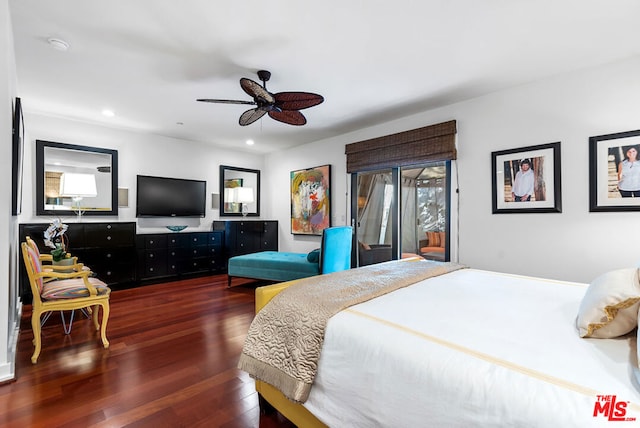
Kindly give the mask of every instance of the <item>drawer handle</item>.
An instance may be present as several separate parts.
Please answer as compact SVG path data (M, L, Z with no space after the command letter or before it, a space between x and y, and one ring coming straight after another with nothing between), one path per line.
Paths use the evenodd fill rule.
M149 241L150 244L154 244L154 241L152 240Z
M150 256L148 257L153 258L154 256L154 254L152 253L148 255Z
M112 254L111 253L107 253L106 256L107 258L111 258L112 256Z
M111 229L113 227L111 225L107 225L107 229Z
M107 240L111 240L113 238L111 236L107 236Z
M154 271L154 268L149 268L149 271L152 272Z

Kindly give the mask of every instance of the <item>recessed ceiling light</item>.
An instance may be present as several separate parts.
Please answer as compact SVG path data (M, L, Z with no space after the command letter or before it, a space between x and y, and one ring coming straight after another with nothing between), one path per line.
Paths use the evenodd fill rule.
M250 139L248 140L246 140L246 144L252 146L250 145L254 145L254 141Z
M67 51L69 47L69 43L61 39L55 38L50 38L47 40L51 47L57 50L62 51Z
M102 109L102 114L107 117L114 117L115 115L114 111L108 109L104 109L103 111Z

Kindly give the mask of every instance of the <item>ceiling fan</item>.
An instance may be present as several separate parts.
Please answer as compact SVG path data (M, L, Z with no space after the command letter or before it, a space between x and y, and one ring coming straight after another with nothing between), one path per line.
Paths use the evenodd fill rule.
M256 107L246 111L239 117L239 125L246 126L258 120L267 113L273 119L287 124L300 126L306 124L306 118L299 110L305 109L322 103L325 99L320 95L307 92L281 92L273 94L266 89L266 82L271 78L271 72L264 70L257 71L258 78L262 81L262 85L248 78L240 78L240 87L249 95L253 97L253 101L214 99L197 99L197 101L215 103L256 105Z

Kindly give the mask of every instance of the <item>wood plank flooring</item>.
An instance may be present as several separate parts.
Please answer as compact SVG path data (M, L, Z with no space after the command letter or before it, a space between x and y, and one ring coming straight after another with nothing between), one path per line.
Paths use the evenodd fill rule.
M92 322L77 312L71 335L64 334L59 314L54 314L44 327L42 352L36 365L31 365L30 358L33 351L29 306L24 306L19 342L17 348L16 381L0 385L0 426L5 427L214 427L281 427L292 428L292 424L277 413L261 416L253 380L236 368L242 345L254 312L254 282L227 289L227 275L217 275L112 292L111 311L107 331L110 347L107 351L101 346L98 333L92 329Z

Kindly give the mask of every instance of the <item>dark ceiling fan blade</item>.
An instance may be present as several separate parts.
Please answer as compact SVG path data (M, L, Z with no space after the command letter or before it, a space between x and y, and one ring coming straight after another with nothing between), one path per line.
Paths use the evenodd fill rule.
M265 110L259 108L256 108L245 111L240 117L239 120L239 124L242 126L246 126L256 121L266 114Z
M311 107L321 103L325 100L321 95L305 92L282 92L274 94L276 105L283 110L299 110Z
M264 87L252 80L247 78L241 78L240 81L241 88L249 95L255 99L258 104L262 103L271 104L275 102L273 95L267 91Z
M256 102L254 101L231 100L220 99L197 99L197 101L204 102L214 103L235 104L243 104L256 105Z
M270 80L271 72L264 70L259 70L257 73L262 85L248 78L240 78L240 85L244 92L253 98L253 101L230 100L220 99L197 99L197 101L215 103L254 105L257 107L246 111L239 117L239 125L246 126L256 121L268 113L272 119L288 124L299 126L304 125L308 122L305 117L299 110L315 106L325 101L321 95L313 93L305 92L281 92L274 95L267 90L266 86L266 82Z
M305 125L307 121L304 115L298 111L290 110L280 111L273 110L268 113L272 119L288 124L298 126Z

